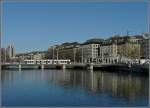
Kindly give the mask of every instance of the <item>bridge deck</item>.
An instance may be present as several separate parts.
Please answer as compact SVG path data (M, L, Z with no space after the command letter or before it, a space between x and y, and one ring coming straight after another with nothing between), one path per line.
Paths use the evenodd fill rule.
M77 63L75 64L2 64L2 69L40 69L38 68L45 69L59 69L57 68L61 69L59 68L65 69L63 68L72 69L80 68L85 69L98 69L112 71L116 71L120 70L127 71L138 71L136 70L141 71L145 71L145 69L148 73L149 69L149 66L135 65L133 65L130 69L127 64L85 64Z

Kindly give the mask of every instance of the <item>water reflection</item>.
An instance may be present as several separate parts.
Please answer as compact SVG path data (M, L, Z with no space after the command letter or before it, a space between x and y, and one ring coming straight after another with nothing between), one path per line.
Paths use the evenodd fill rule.
M148 88L149 90L148 83L148 77L144 76L135 75L129 74L111 73L107 72L94 71L72 70L24 70L20 71L3 71L2 74L2 88L5 88L6 85L16 86L16 83L24 84L22 83L27 81L32 82L36 82L40 83L43 82L47 84L51 84L52 83L56 85L58 85L66 89L73 88L78 88L92 93L95 95L105 93L112 97L121 98L125 99L132 102L132 101L140 99L140 100L144 99L148 100Z

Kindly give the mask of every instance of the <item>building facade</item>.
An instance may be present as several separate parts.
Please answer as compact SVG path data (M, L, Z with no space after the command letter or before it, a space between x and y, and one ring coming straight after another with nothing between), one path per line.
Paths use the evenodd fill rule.
M100 44L90 43L89 44L85 44L81 45L80 50L81 54L81 58L83 63L87 63L96 62L96 59L99 55L99 48Z
M81 62L84 63L96 63L97 61L97 59L100 55L100 45L104 40L105 39L96 38L92 38L94 39L90 39L85 42L82 44L81 43L80 50L80 54Z
M1 61L2 63L6 62L6 55L7 57L6 53L6 49L5 48L1 48Z
M15 57L15 49L13 45L12 44L8 45L8 46L6 50L7 54L10 59Z
M140 59L140 54L141 54L140 50L141 48L137 38L136 37L126 36L123 37L117 36L113 37L112 37L104 41L100 45L100 55L97 59L97 63L105 63L109 64L124 63L128 63L126 62L130 59Z
M141 58L145 59L149 59L149 53L150 55L149 51L150 53L149 47L150 43L150 39L149 36L143 36L143 38L144 39L140 40L141 48Z
M118 63L118 58L119 60L117 49L117 44L110 41L105 41L101 44L100 45L100 51L99 49L100 54L98 58L97 59L97 63L113 63L111 64L115 63Z
M80 44L76 43L77 42L74 42L70 43L64 43L60 45L51 46L48 50L46 56L47 59L70 59L72 63L75 62L79 62L80 60L79 55L80 51L79 53Z
M74 46L70 46L59 48L58 52L59 56L58 54L59 59L70 59L72 63L73 62L76 63L74 62L79 62L79 46L81 45L72 45Z
M140 57L140 45L137 38L135 37L127 36L123 36L125 37L120 37L112 39L112 41L117 43L117 54L120 58L120 59L124 58L133 59L139 59Z

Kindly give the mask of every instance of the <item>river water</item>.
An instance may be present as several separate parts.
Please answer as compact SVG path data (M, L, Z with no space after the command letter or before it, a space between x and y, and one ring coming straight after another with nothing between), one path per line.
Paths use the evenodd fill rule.
M1 75L2 77L2 105L5 106L41 106L45 107L50 106L105 106L147 106L148 104L149 77L141 75L120 73L96 71L76 70L23 70L19 71L11 70L3 70Z

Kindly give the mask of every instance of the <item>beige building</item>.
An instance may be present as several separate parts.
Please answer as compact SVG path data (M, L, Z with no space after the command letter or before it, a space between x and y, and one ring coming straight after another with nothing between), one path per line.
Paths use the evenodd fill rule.
M128 59L139 59L140 57L140 45L137 38L136 37L126 36L123 37L117 36L113 37L112 37L106 40L101 44L100 45L100 55L97 59L97 63L120 63L120 62L122 63L127 62Z
M72 63L73 62L79 62L80 60L79 52L80 53L79 51L80 45L78 44L71 45L73 44L70 45L63 45L59 47L58 52L58 58L61 59L70 59Z
M139 59L140 57L140 45L137 38L132 36L133 37L129 36L125 36L123 37L118 37L118 39L116 38L112 39L114 38L111 39L115 42L117 42L117 55L121 58L119 59L124 58L135 59Z
M118 55L121 59L123 57L131 59L140 59L140 52L141 54L140 49L140 45L139 44L131 43L127 43L129 42L122 44L118 45Z
M80 51L79 53L80 44L76 42L71 42L73 43L64 43L60 45L52 46L48 49L46 56L47 59L70 59L72 63L73 62L79 62L80 60L80 54L79 56Z
M141 41L140 39L141 48L141 52L140 50L141 54L141 58L148 59L149 59L149 54L150 50L149 49L150 45L149 47L150 43L150 39L148 35L147 36L143 35L143 39Z

